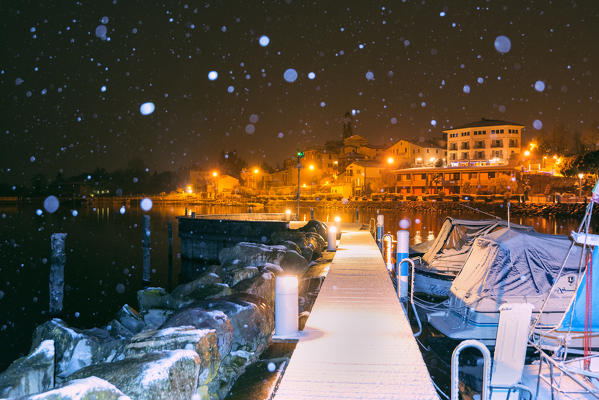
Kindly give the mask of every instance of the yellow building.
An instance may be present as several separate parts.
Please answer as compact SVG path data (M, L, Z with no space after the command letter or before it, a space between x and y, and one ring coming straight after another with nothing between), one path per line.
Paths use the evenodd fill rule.
M398 168L413 166L429 166L444 165L447 154L446 150L439 147L427 145L419 145L406 140L400 140L385 150L385 162L390 166Z
M494 165L506 165L512 160L517 161L521 151L521 139L524 126L516 123L497 120L484 119L461 126L443 131L447 136L447 164L451 166Z
M371 193L380 190L382 179L382 172L386 167L379 161L371 160L353 162L346 167L345 176L346 181L350 183L352 190L352 195L357 196Z
M472 167L434 168L416 168L402 169L393 171L395 178L395 184L391 191L397 193L418 195L427 194L495 194L516 193L520 183L520 171L516 168L505 166L474 166Z

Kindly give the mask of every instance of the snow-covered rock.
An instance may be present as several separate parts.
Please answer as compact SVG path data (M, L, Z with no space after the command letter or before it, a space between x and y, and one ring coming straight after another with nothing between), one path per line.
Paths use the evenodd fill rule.
M105 361L111 361L122 349L124 344L124 340L113 338L108 331L97 328L86 331L68 327L65 322L56 318L36 327L33 335L32 348L36 348L45 340L53 340L55 351L55 377L63 378L88 365Z
M27 400L85 400L89 399L106 400L131 400L131 398L123 393L113 385L108 382L97 377L91 377L84 379L73 380L66 385L62 387L32 396L27 398Z
M200 364L200 358L194 350L176 350L150 353L137 357L126 358L116 362L92 365L82 369L73 374L69 379L80 379L94 376L108 381L132 399L173 400L189 400L195 392Z
M139 332L144 329L145 325L143 319L137 311L127 304L125 304L119 311L114 318L117 320L125 327L130 331L135 334Z
M0 398L9 397L26 396L42 392L50 389L54 387L54 358L55 354L54 343L52 340L45 340L27 356L18 359L11 364L0 376Z
M220 355L217 343L216 331L213 329L199 329L189 326L182 326L155 330L145 331L138 334L132 338L125 351L126 357L143 355L143 354L165 350L174 350L181 349L194 350L200 357L199 385L203 385L215 377L220 363Z
M262 244L245 242L240 242L234 246L222 249L219 254L219 260L223 266L234 266L238 264L240 268L251 266L263 266L266 262L270 263L279 264L279 262L284 256L287 249L283 246L270 246Z

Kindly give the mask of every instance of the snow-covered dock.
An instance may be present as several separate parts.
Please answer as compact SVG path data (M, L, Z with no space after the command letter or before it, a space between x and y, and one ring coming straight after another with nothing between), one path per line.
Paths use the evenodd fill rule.
M336 255L304 329L304 334L299 341L275 395L275 400L328 399L438 399L437 395L410 326L398 300L378 248L369 232L348 225L342 227L343 232Z

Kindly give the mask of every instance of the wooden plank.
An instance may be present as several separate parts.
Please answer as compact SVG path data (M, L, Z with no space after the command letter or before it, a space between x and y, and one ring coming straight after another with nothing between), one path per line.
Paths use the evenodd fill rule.
M398 300L378 248L369 232L353 230L342 234L338 250L300 339L275 395L275 400L330 399L439 399L437 395L408 321Z

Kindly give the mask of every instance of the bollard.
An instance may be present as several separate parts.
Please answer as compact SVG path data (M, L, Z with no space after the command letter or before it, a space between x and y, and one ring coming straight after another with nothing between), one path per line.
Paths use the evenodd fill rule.
M168 265L167 290L170 292L172 289L172 281L173 259L173 245L172 228L172 224L170 218L167 222L168 247Z
M252 206L249 206L249 212L251 215L252 211Z
M408 263L406 262L401 263L401 260L409 257L409 230L399 230L397 233L396 267L397 289L398 296L401 298L406 298L408 294Z
M336 251L336 244L337 228L334 226L332 226L328 228L327 235L328 246L327 250L330 251Z
M314 210L312 206L310 209L310 219L313 220L314 220Z
M358 225L359 223L359 210L360 209L356 208L355 213L355 221Z
M144 282L150 282L150 237L151 233L150 228L150 216L146 214L143 216L142 239L143 265L142 274L142 278ZM193 215L196 213L192 213L192 217Z
M57 314L63 311L64 289L64 268L66 263L65 242L67 235L66 233L56 233L51 235L51 262L49 280L49 312L52 314Z
M340 225L341 217L339 216L335 216L334 218L335 226L337 230L337 232L340 232L341 230Z
M275 335L279 338L291 337L292 338L297 337L298 331L298 279L294 276L276 276L275 295Z
M186 207L185 209L185 214L186 218L188 214L188 210Z
M377 215L376 232L376 241L381 252L382 252L382 248L383 242L382 243L383 238L384 226L384 215L379 214Z

